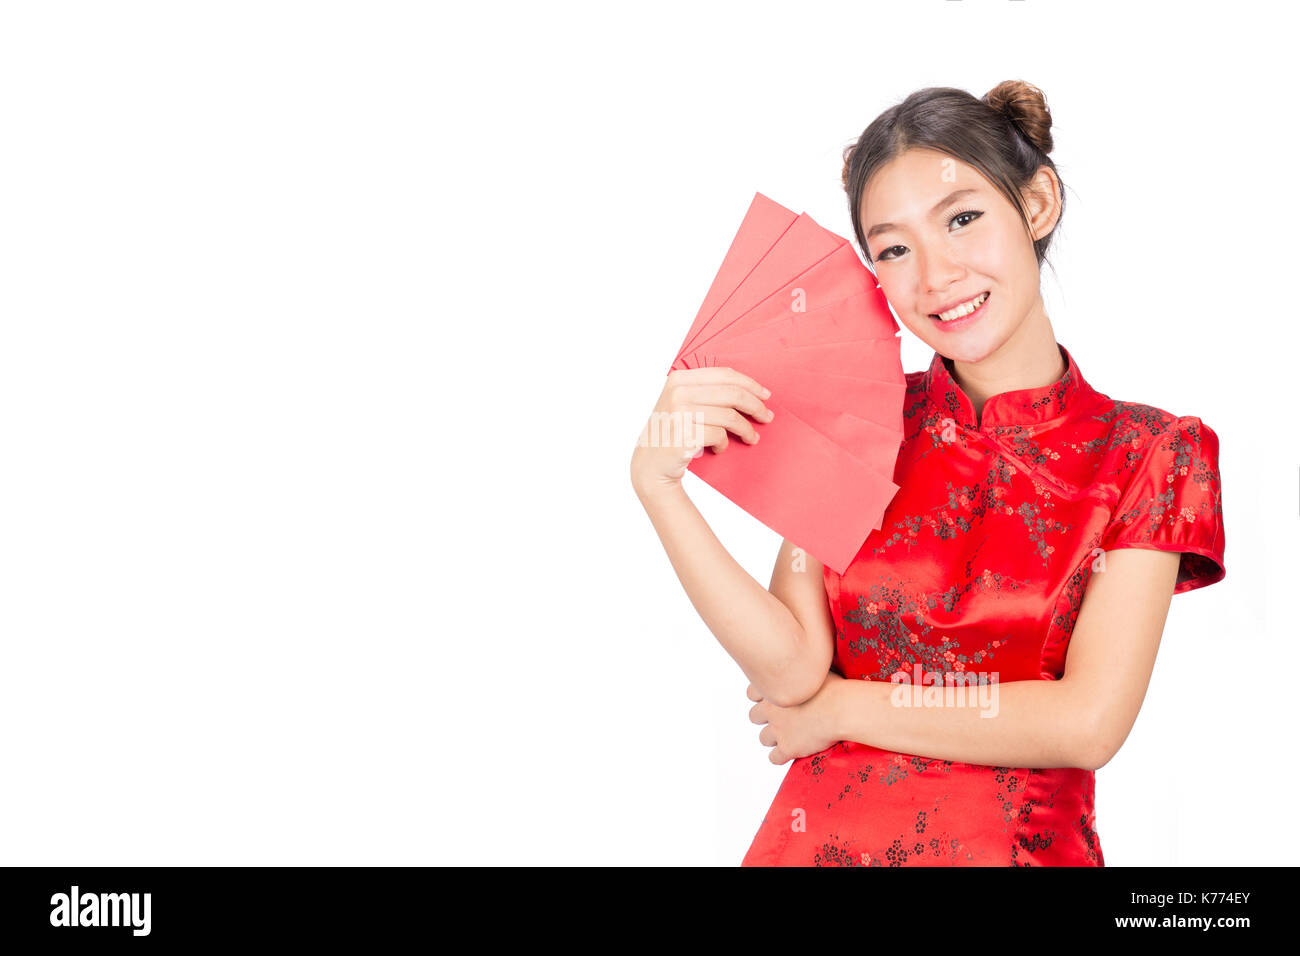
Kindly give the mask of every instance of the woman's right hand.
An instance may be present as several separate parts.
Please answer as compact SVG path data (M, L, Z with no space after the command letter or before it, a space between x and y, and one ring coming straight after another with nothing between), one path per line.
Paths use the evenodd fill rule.
M639 494L668 485L679 484L691 460L710 447L721 453L729 444L728 431L750 444L759 441L759 433L747 415L759 422L770 422L775 414L762 402L772 393L749 376L728 367L711 366L692 369L674 369L667 376L664 388L631 457L631 478Z

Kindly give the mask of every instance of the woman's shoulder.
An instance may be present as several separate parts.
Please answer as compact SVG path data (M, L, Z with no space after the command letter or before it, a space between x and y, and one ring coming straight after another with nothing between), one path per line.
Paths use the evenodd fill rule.
M1094 418L1108 428L1103 444L1106 448L1123 453L1113 457L1112 462L1122 471L1132 470L1139 462L1159 457L1163 449L1165 453L1186 449L1195 452L1198 457L1217 456L1219 436L1196 414L1178 414L1163 407L1143 402L1114 399L1097 392L1102 407Z
M1102 419L1111 423L1113 430L1139 435L1158 436L1176 426L1183 427L1205 426L1203 420L1196 414L1180 414L1150 403L1115 399L1101 393L1097 393L1105 410Z

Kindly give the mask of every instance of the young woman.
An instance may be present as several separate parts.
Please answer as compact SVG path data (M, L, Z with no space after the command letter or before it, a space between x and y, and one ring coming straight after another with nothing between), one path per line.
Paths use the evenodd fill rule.
M1217 582L1226 575L1217 435L1198 418L1108 397L1086 382L1073 355L1058 343L1040 294L1040 267L1063 210L1064 193L1053 162L1050 117L1040 90L1013 80L978 98L954 88L922 89L880 115L845 152L844 181L857 242L902 324L935 351L927 369L907 374L904 435L893 478L901 490L842 576L783 541L768 590L746 573L720 544L680 486L693 448L637 447L630 464L634 486L693 605L750 680L751 716L774 763L793 762L742 863L746 865L1105 865L1094 816L1094 774L1124 743L1143 701L1172 595ZM753 442L769 419L763 385L733 369L673 370L655 411L696 413L704 446L724 453L729 433ZM979 695L916 687L936 678L957 690L968 680Z

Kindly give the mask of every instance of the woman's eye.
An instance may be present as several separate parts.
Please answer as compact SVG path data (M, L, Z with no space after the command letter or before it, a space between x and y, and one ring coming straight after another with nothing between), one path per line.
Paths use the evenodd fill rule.
M964 210L955 214L950 218L948 223L950 227L959 220L966 220L959 224L963 226L983 215L981 210ZM906 251L906 247L899 245L894 245L883 250L875 257L874 261L885 261L898 257L890 254L894 250Z

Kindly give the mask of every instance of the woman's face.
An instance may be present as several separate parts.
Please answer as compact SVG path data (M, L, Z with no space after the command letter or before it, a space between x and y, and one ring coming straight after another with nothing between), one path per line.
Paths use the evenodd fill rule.
M956 361L975 363L1000 349L1034 311L1042 312L1039 268L1030 237L1017 210L975 168L944 153L924 148L911 148L874 172L862 198L862 221L868 249L882 290L904 325L935 351ZM1053 225L1060 208L1037 206L1030 197L1031 222L1044 234ZM943 322L934 314L958 306L967 308L982 295L988 296L976 312Z

